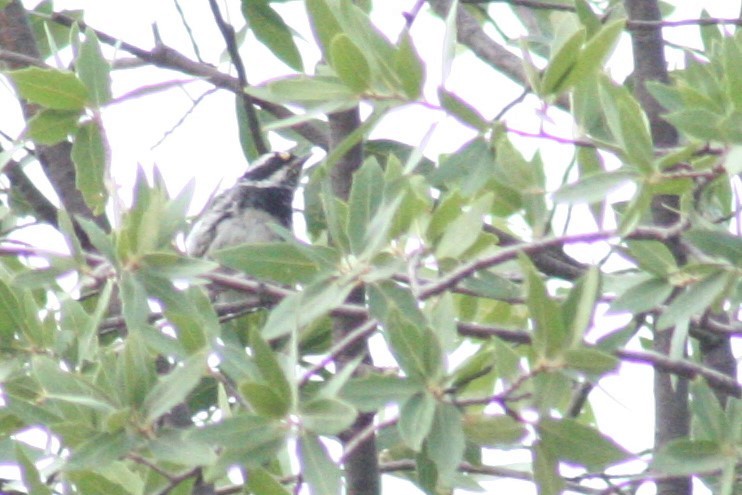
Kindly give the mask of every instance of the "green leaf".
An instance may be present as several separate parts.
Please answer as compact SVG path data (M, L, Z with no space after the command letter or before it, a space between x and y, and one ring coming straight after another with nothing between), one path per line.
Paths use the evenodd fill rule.
M317 436L310 434L305 434L300 436L297 443L298 451L298 457L302 467L302 472L304 481L308 486L311 495L339 495L341 492L341 472L339 467L330 457L326 449Z
M199 383L206 369L206 363L203 355L199 353L189 356L181 365L177 365L167 374L159 378L157 382L144 399L143 408L147 422L152 423L175 406L185 400L188 395Z
M429 392L419 392L406 399L401 405L398 426L400 436L408 447L417 452L421 450L422 444L432 428L436 410L436 400Z
M122 430L115 433L100 433L90 438L76 448L71 454L66 466L73 470L91 468L101 468L117 460L125 455L135 446L135 440L128 433Z
M393 308L385 321L385 333L394 356L407 375L422 382L426 383L434 381L441 377L444 371L444 356L437 336L427 327L419 325L406 318L397 308Z
M553 453L557 459L578 464L594 470L602 470L607 466L627 459L630 455L612 440L595 429L572 419L566 418L560 420L545 418L539 422L538 431L544 448Z
M445 18L445 29L443 41L443 51L441 67L442 71L441 81L445 82L449 75L455 54L458 37L456 20L459 7L459 0L453 0L450 4L448 13Z
M638 264L643 269L662 278L666 278L677 271L677 264L672 253L666 245L658 241L648 240L642 240L638 241L625 241L629 249L629 254Z
M253 328L250 334L250 344L252 348L255 362L265 383L269 384L278 395L289 407L293 401L294 391L292 386L284 370L278 361L275 353L261 335L257 328Z
M574 0L575 8L577 14L580 21L587 31L588 38L590 38L601 29L602 23L600 17L594 13L590 5L587 0Z
M104 211L108 195L105 182L105 176L107 172L108 160L107 146L102 129L96 120L80 125L72 147L71 156L75 165L76 177L76 185L82 194L85 201L95 214L100 214Z
M91 470L78 470L67 473L64 476L74 483L76 490L87 495L132 495L132 487L126 486L121 483L113 481L98 472L94 471L97 466L91 466Z
M596 35L589 39L580 52L576 62L570 71L557 87L555 92L559 92L566 91L579 82L585 80L592 74L599 70L602 66L615 47L625 27L625 19L619 19L604 26ZM577 3L586 3L584 0Z
M213 449L208 446L205 442L198 441L185 435L183 431L164 431L160 430L157 437L147 443L147 451L151 452L152 456L159 461L179 464L183 466L206 466L217 463L218 458Z
M518 297L520 293L518 286L506 278L490 271L479 271L474 275L466 279L461 286L482 295L482 297L486 297L494 299L507 300L513 299Z
M458 217L446 222L446 226L441 237L436 246L436 253L439 258L460 258L468 249L472 247L480 236L485 216L490 213L494 199L494 193L486 193L475 200L467 203L465 208L460 209Z
M401 403L413 394L421 390L421 385L407 378L385 375L371 374L366 376L353 379L343 387L340 394L341 398L351 403L361 411L366 412L378 410L390 403Z
M543 281L533 265L525 256L520 256L521 262L525 268L527 279L527 303L530 315L534 322L533 347L540 356L547 358L555 358L561 355L571 342L570 336L564 324L564 317L558 303L550 298Z
M225 448L244 449L245 451L256 450L284 439L286 434L285 426L275 420L250 414L242 414L225 419L218 423L206 425L200 428L189 430L185 438L197 441L219 448Z
M102 255L110 262L116 266L117 262L115 248L110 235L104 231L92 220L82 217L77 217L76 219L78 224L83 230L97 251Z
M555 201L563 203L573 204L584 203L592 203L605 201L607 195L619 188L629 183L637 178L636 174L628 171L619 170L611 172L601 172L582 177L576 182L564 185L554 192L553 196Z
M694 229L684 234L684 238L688 240L699 249L709 255L724 258L730 262L737 266L742 266L742 237L732 234L728 231L705 229Z
M15 292L1 279L0 279L0 335L2 342L7 343L13 342L15 338L15 332L20 330L26 326L23 316L24 312Z
M367 286L370 311L373 316L383 322L386 327L394 323L393 319L401 314L407 319L411 320L418 326L422 327L426 326L428 321L421 311L417 300L408 287L390 281L386 280Z
M15 84L21 96L28 101L50 109L61 110L83 110L88 100L88 92L85 86L74 73L55 69L45 69L34 67L13 71L7 73Z
M438 403L433 422L427 441L427 454L435 464L442 484L446 485L450 483L464 455L465 447L465 438L461 413L456 406L448 403Z
M383 172L376 159L372 158L366 160L359 170L353 174L353 180L348 202L348 211L346 231L349 239L352 252L356 254L363 252L367 245L366 238L372 218L381 204L384 181Z
M582 342L584 334L588 330L600 292L601 277L599 268L594 267L590 267L585 274L581 277L570 291L568 297L563 306L563 312L565 319L564 323L570 337L570 344L575 345Z
M300 413L302 425L308 430L319 435L335 435L351 426L355 420L357 415L356 409L345 401L334 398L317 398L301 404Z
M125 340L123 349L117 357L115 375L116 388L121 402L136 408L140 407L151 388L157 379L153 357L139 333L131 333Z
M558 464L559 460L554 454L544 447L543 442L536 442L532 449L534 479L539 495L561 495L565 484L565 482L559 471Z
M99 41L93 29L87 28L85 32L85 39L80 46L79 53L76 60L75 65L78 76L87 89L90 97L90 102L98 107L102 106L111 100L111 90L110 65L103 55L101 50Z
M329 5L327 0L306 0L305 4L311 23L312 30L323 51L324 59L330 59L330 45L335 36L343 32L335 15Z
M400 209L403 204L404 194L400 192L390 199L386 198L375 213L371 220L367 226L365 234L365 245L360 257L363 259L368 259L376 256L380 251L386 247L391 240L390 236L394 233L390 231L395 226L395 220L400 217L399 213ZM369 277L369 281L373 280L373 277ZM382 279L386 276L381 275Z
M303 67L301 56L293 38L292 32L280 16L270 5L269 0L242 0L242 11L248 23L249 27L253 32L258 40L270 49L272 53L294 70L302 73Z
M77 130L77 125L80 115L79 111L65 111L45 109L36 113L28 123L28 137L38 144L42 144L51 145L66 139Z
M457 95L447 90L443 87L439 87L438 94L441 106L450 114L462 123L471 127L480 132L484 132L489 129L490 124L479 112L476 108Z
M18 459L18 466L23 484L30 493L41 495L51 495L52 491L46 484L42 482L38 469L27 453L30 448L21 442L15 442L14 449L15 459Z
M215 269L219 266L212 261L201 259L196 259L173 253L162 252L145 254L139 258L140 263L139 267L147 272L148 275L165 278L170 280L187 279L202 275Z
M290 409L290 402L270 385L261 383L249 382L241 382L238 387L241 394L250 405L253 411L261 416L280 419L286 415Z
M348 205L334 195L329 180L323 180L321 185L322 191L320 198L322 206L322 211L327 228L327 233L332 240L333 246L345 252L350 251L350 241L347 235L346 228L348 224L347 220L348 216Z
M661 117L682 132L692 137L703 140L718 140L722 137L719 129L722 123L722 116L706 109L696 108L691 108L672 112Z
M79 28L76 22L71 27L65 26L59 23L49 21L50 16L56 11L59 12L59 6L53 5L53 0L43 0L37 4L32 10L27 10L29 23L40 52L40 60L47 60L58 55L59 51L70 46L72 39L78 39L79 33ZM60 10L66 16L80 22L83 18L83 10Z
M234 95L234 105L240 145L244 156L249 163L258 158L260 154L256 148L255 137L251 131L247 114L245 107L245 101L241 94L238 93ZM262 130L264 126L260 118L262 113L258 112L257 117Z
M727 284L729 279L727 273L722 272L711 275L687 288L671 302L667 308L660 316L656 325L657 329L663 330L689 319L695 315L699 315L706 311L720 294Z
M135 274L127 270L121 273L119 285L124 319L130 332L140 331L147 326L148 321L149 309L146 292L141 282L137 278Z
M464 416L463 426L467 439L477 445L491 447L507 447L516 445L525 438L528 433L527 427L509 416L505 415L490 416L482 414L483 415L470 415Z
M251 86L244 88L244 91L253 96L276 103L296 102L297 104L312 105L333 101L346 102L350 104L357 103L357 95L339 79L332 77L323 77L319 76L313 77L298 75L275 80L263 86Z
M724 37L722 40L722 48L721 52L724 70L724 78L726 95L733 104L735 109L742 110L742 71L739 66L738 62L742 57L742 51L734 37Z
M35 376L44 390L44 395L50 398L81 406L79 410L96 410L111 414L115 409L116 405L109 396L83 376L77 373L63 371L58 364L46 357L37 356L33 360L33 370Z
M615 370L621 362L616 357L596 349L586 348L580 348L578 349L570 349L566 351L564 357L566 366L571 369L597 376L605 374Z
M330 47L330 61L340 79L355 93L363 93L370 88L371 82L371 74L369 66L362 51L355 44L350 37L343 33L336 35L332 40Z
M664 303L673 291L673 286L663 279L653 278L639 283L630 287L622 293L611 303L609 311L613 313L626 311L635 314L641 313L655 308Z
M691 382L691 387L692 399L690 407L694 417L697 421L693 426L699 429L698 434L703 438L722 443L729 441L733 442L735 437L734 426L731 426L728 422L723 409L718 399L705 380L701 379L696 379Z
M269 280L284 284L294 284L298 282L308 282L319 273L320 267L316 261L308 257L306 249L301 249L295 244L284 242L256 244L244 244L219 250L213 253L213 257L222 264L263 280ZM308 247L308 249L320 252L328 252L320 247Z
M400 80L402 84L401 88L406 97L412 100L416 100L421 96L425 79L425 67L423 62L416 50L412 41L409 31L405 30L402 34L396 54L394 62L395 73Z
M662 447L656 454L652 462L652 468L660 472L675 475L682 475L714 471L723 468L730 459L729 455L718 442L706 440L693 440L682 438L683 439L672 440Z
M722 35L718 25L711 24L709 25L700 26L700 32L703 43L704 51L709 53L713 53L714 45L722 42ZM709 13L705 8L701 10L700 19L707 19L711 18Z
M644 173L653 173L654 149L645 113L639 104L626 88L617 86L606 77L601 77L600 82L600 99L607 123L613 136L617 141L628 162L635 166Z
M271 475L266 469L258 467L256 468L250 469L247 479L247 487L252 494L256 495L291 495L291 492L284 488L282 484Z
M298 331L331 311L343 303L354 286L341 278L332 280L320 280L306 287L303 292L293 294L285 298L272 310L262 331L263 337L268 340L284 336Z
M585 29L578 29L567 39L563 42L556 52L552 54L549 63L544 71L540 85L542 96L548 96L554 94L558 94L563 88L565 81L574 67L580 53L580 48L584 43L586 34Z

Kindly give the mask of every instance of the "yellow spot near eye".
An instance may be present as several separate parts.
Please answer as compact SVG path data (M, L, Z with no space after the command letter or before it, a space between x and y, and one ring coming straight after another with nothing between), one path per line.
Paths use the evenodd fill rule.
M288 161L291 157L292 156L291 153L283 151L284 152L279 152L278 155L279 158L285 161Z

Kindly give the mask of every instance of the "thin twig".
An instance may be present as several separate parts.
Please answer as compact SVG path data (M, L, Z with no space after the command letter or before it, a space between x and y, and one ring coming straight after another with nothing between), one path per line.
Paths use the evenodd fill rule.
M593 149L598 148L598 145L588 140L566 138L549 134L544 132L533 133L508 127L507 132L524 137L548 140L556 143L574 146L578 147L593 148Z
M539 9L574 12L575 8L574 6L540 1L536 0L461 0L461 3L466 4L500 3L505 3L516 6L520 6L535 9Z
M527 95L531 93L531 89L529 87L525 87L520 95L503 107L503 108L492 120L496 122L502 119L505 114L514 107L523 101Z
M37 16L68 27L76 23L81 30L92 29L101 42L111 45L157 67L174 70L204 79L218 87L239 95L243 93L243 87L238 78L231 76L220 71L211 65L192 60L179 52L164 45L159 45L150 51L141 48L89 26L85 23L60 13L54 13L47 15L36 13ZM298 133L314 144L324 149L328 149L329 138L326 129L321 127L316 122L303 122L291 127ZM256 104L279 119L293 118L294 113L282 106L263 100L251 98Z
M22 66L32 66L44 68L49 67L44 62L40 60L30 56L15 52L3 49L0 49L0 60L8 62Z
M403 15L404 16L407 28L410 28L414 22L423 6L425 4L425 0L418 0L413 7L409 12L404 12Z
M399 421L399 417L395 417L384 421L380 421L377 425L373 422L361 430L345 444L345 448L339 462L343 463L352 455L355 450L378 431L394 425Z
M204 63L204 61L201 55L199 47L195 39L192 28L188 22L184 12L178 0L174 0L174 5L183 26L191 43L194 54L199 62Z
M241 88L246 88L248 85L245 68L238 48L234 28L224 20L216 0L209 0L209 4L216 23L221 33L226 45L228 53L237 73ZM268 149L264 141L254 102L251 96L243 90L239 93L248 122L248 126L257 152L261 155L267 153Z
M370 319L346 335L331 348L323 359L306 371L299 381L299 387L302 387L309 382L310 378L335 360L336 357L351 347L357 344L357 342L365 338L374 332L378 326L378 322L374 319Z
M688 19L672 21L631 20L627 21L627 28L631 30L654 29L658 28L671 27L698 26L731 25L742 26L742 19L736 18L697 18L695 19Z
M616 349L613 354L621 359L637 363L650 365L657 370L667 372L690 379L700 376L706 379L710 386L716 389L738 398L742 398L742 385L733 378L705 366L683 359L674 360L664 355L653 352L640 351L636 351L625 349Z
M149 149L153 150L165 141L174 131L180 127L195 110L200 103L208 96L217 91L217 88L211 88L199 96L192 102L191 106L179 119L174 125L170 127L154 145Z

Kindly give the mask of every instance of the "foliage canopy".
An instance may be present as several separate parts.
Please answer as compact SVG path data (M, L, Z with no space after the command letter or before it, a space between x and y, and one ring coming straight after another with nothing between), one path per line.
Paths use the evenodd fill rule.
M373 14L383 2L250 0L222 2L233 10L230 26L213 0L212 15L225 39L225 62L216 67L202 60L194 34L195 59L161 43L150 51L87 26L84 12L57 12L49 0L26 10L17 1L1 0L0 31L28 22L37 52L1 45L2 76L22 105L27 119L22 135L1 139L0 164L9 185L3 192L0 274L0 453L20 475L2 487L24 493L195 493L203 484L215 493L287 494L305 485L312 494L373 493L373 484L357 487L348 466L371 444L375 459L366 471L406 479L428 494L478 488L495 477L527 480L540 494L612 492L693 475L717 494L739 493L742 444L742 393L730 344L742 334L738 313L742 299L739 177L742 166L742 35L719 20L682 27L702 44L673 47L684 62L665 79L667 63L634 44L634 60L645 56L661 75L648 77L637 70L625 81L616 81L606 67L627 56L614 51L639 33L658 32L664 19L637 18L630 2L464 2L432 0L411 5L405 25L392 35ZM264 152L266 139L286 138L301 152L325 152L302 186L307 239L228 248L207 260L185 257L177 243L187 229L194 182L172 195L159 171L136 173L130 206L121 208L103 122L110 106L127 104L110 86L131 61L182 73L234 94L242 148L248 161ZM659 421L691 424L686 433L663 439L648 453L631 452L600 429L588 397L603 377L621 372L629 361L650 365L690 412L680 419L657 406ZM456 152L430 157L423 143L372 135L376 128L410 106L425 108L468 129ZM519 83L524 93L494 116L485 111L491 93L470 100L446 82L472 52L480 58L469 71L492 71ZM430 75L415 25L430 16L439 16L442 79ZM286 70L281 78L248 82L241 58L260 45ZM17 234L36 221L63 233L67 250L16 242ZM206 282L260 297L267 310L238 303L212 304L205 289ZM540 132L524 132L507 119L530 104L544 105ZM50 200L33 187L32 174L46 174L59 196ZM597 263L585 264L571 247L587 245L607 254ZM529 36L508 38L497 16L519 22ZM54 171L64 167L52 150L67 153L73 193ZM312 68L302 43L313 44L323 60ZM42 449L25 442L32 431L50 441ZM190 7L174 3L189 34ZM560 158L541 151L543 142L558 143ZM610 329L605 313L623 315L619 327ZM525 464L502 463L504 451ZM550 125L546 110L568 124ZM307 24L314 39L298 40ZM362 350L373 337L372 360ZM234 271L213 272L219 264Z

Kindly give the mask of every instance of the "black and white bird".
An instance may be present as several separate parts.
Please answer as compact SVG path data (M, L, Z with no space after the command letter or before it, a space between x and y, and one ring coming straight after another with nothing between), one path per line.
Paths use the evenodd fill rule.
M292 226L292 203L299 183L302 167L309 157L299 157L287 152L273 152L260 157L251 164L241 178L230 188L216 196L205 208L201 216L192 229L186 240L186 250L189 255L197 257L208 257L213 251L240 244L273 242L280 241L281 237L271 225L278 225L290 230Z

